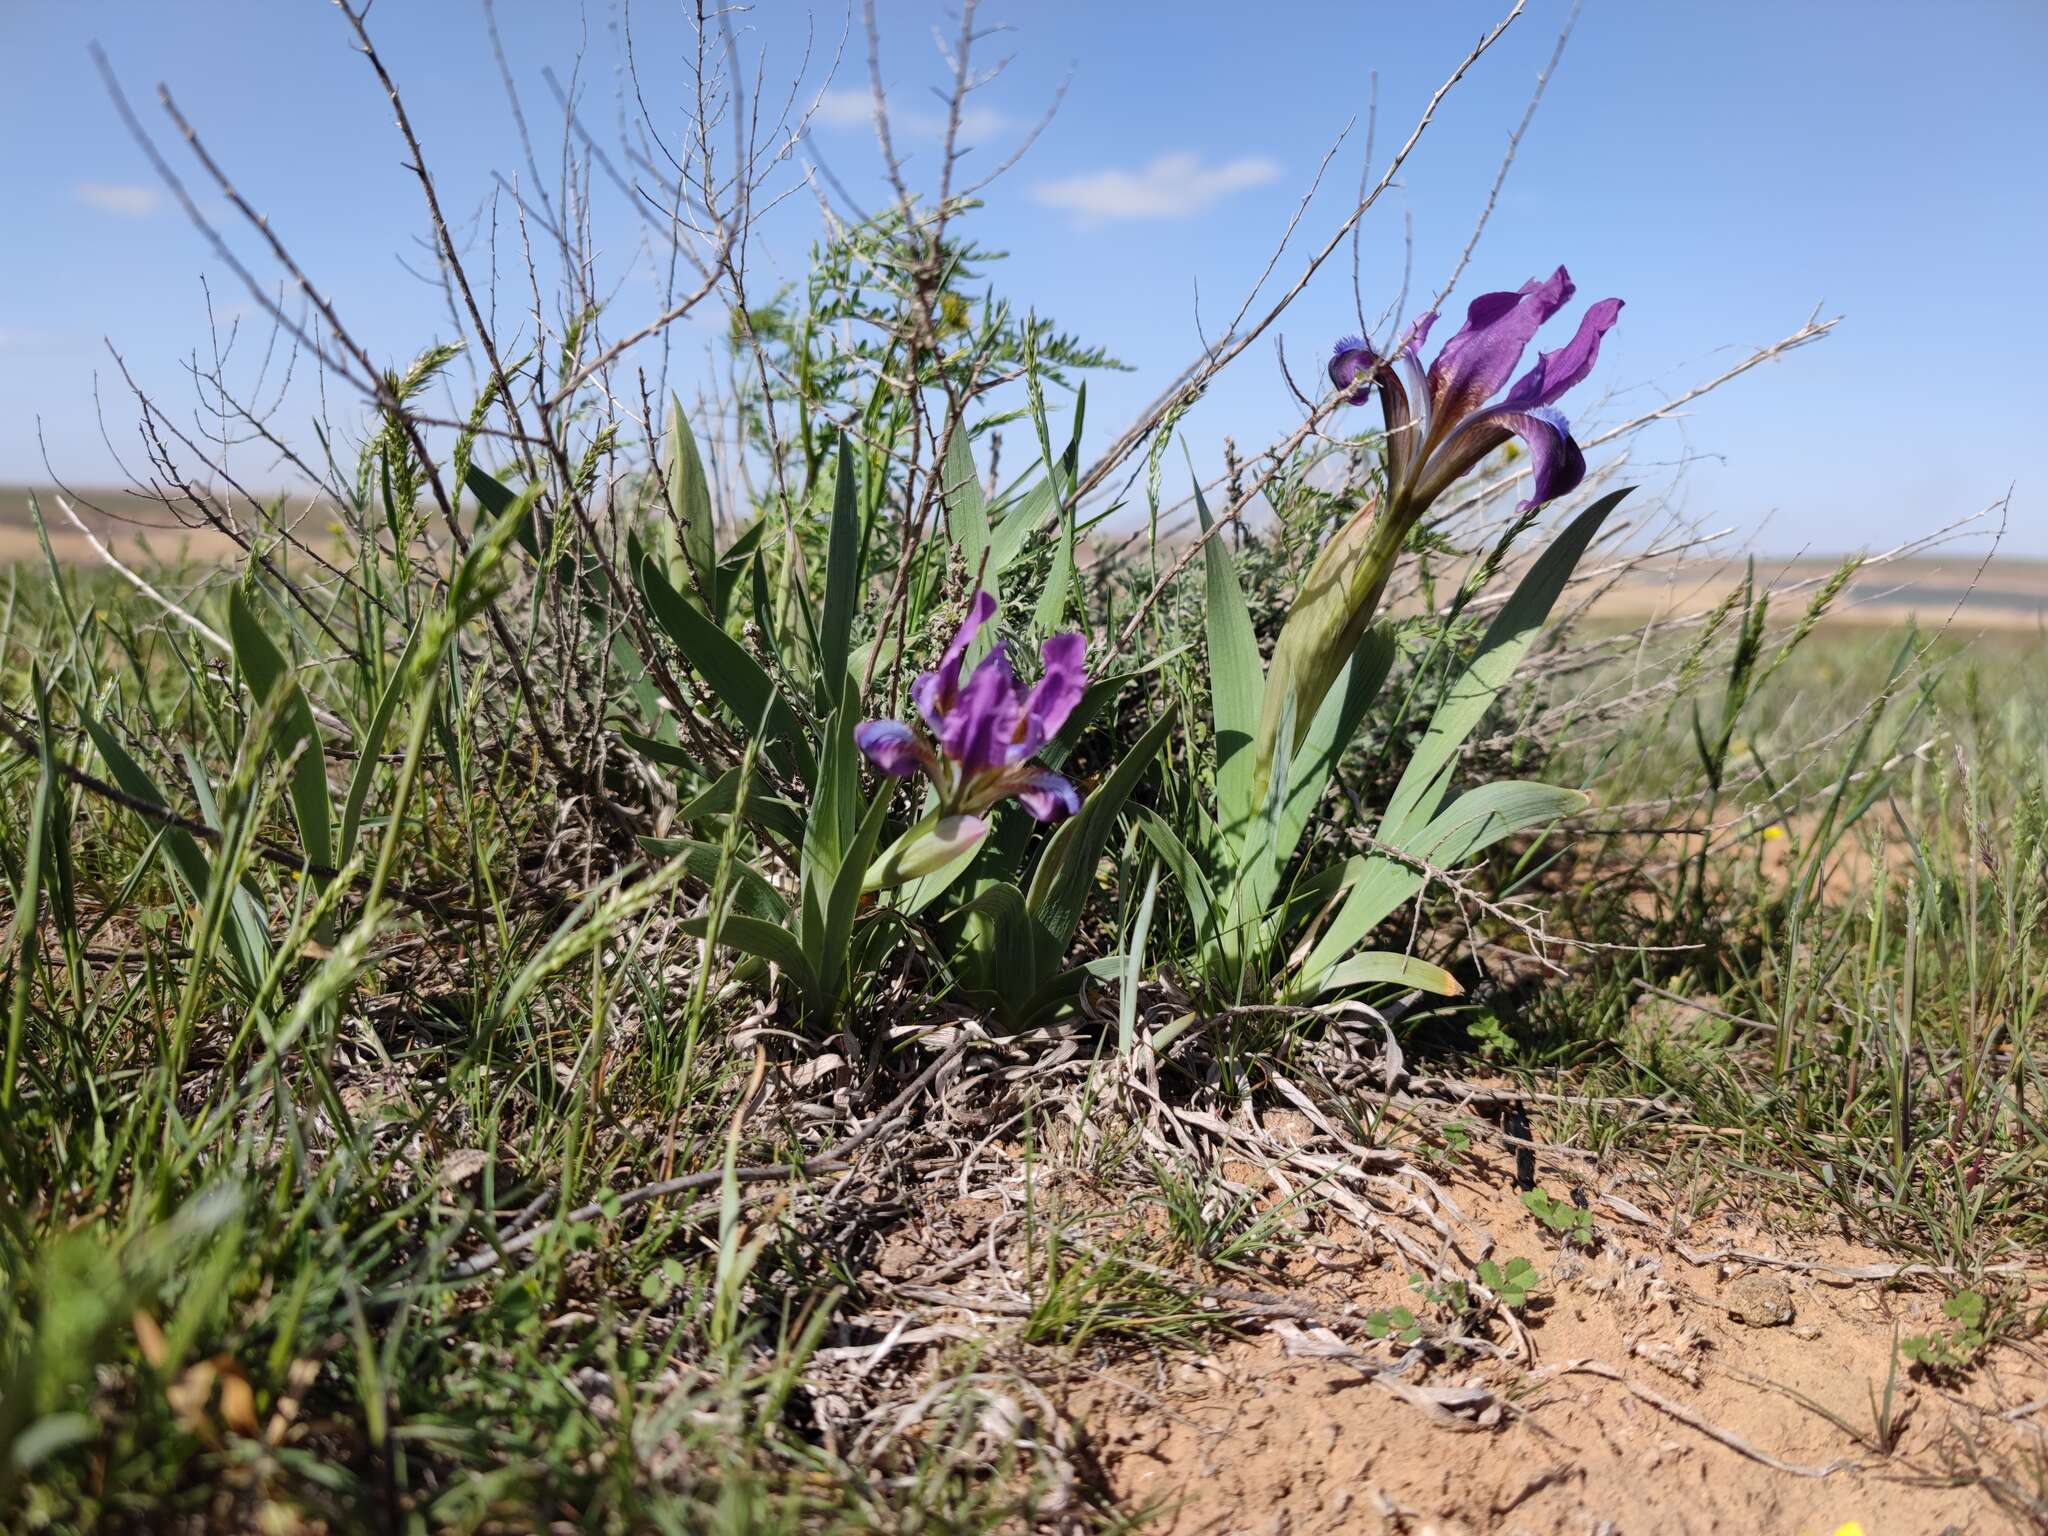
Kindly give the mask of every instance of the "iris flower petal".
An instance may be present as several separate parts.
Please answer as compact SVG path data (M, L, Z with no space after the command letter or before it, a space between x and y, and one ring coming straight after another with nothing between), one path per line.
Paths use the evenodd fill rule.
M987 830L979 815L1013 794L1039 821L1056 820L1077 810L1080 797L1068 780L1025 761L1060 730L1086 692L1086 638L1077 632L1053 636L1043 647L1043 674L1027 695L1018 682L1003 644L999 640L963 683L959 677L973 637L995 616L995 598L978 590L963 623L934 670L918 676L911 695L932 734L897 720L867 720L855 730L856 743L882 773L901 778L923 770L939 793L938 821L969 844Z
M1355 385L1361 373L1369 371L1377 360L1370 346L1360 337L1344 337L1335 342L1328 366L1328 374L1333 387L1347 391L1345 401L1352 405L1363 405L1369 397L1369 385Z
M1013 743L1009 761L1019 761L1036 753L1060 730L1085 693L1087 682L1084 667L1086 637L1079 633L1064 633L1049 638L1042 647L1043 675L1025 700L1020 737Z
M1539 357L1494 406L1487 405L1507 386L1540 328L1574 296L1571 274L1561 265L1546 279L1532 279L1517 290L1482 294L1470 303L1463 324L1424 370L1420 353L1437 316L1426 313L1376 369L1385 425L1384 498L1368 498L1356 516L1324 544L1304 579L1274 648L1267 694L1254 741L1255 780L1262 794L1275 764L1292 745L1280 743L1282 711L1273 702L1291 695L1295 700L1297 742L1371 620L1409 534L1439 496L1514 435L1529 445L1531 493L1520 505L1525 510L1567 494L1584 480L1585 458L1564 420L1548 407L1592 371L1603 334L1615 324L1623 303L1612 297L1591 305L1570 342ZM1353 404L1362 400L1361 372L1378 357L1364 340L1349 338L1337 342L1329 365L1331 381Z
M930 754L910 726L896 720L880 719L863 722L854 732L855 743L881 773L894 778L909 778L922 766L929 766Z
M1520 437L1530 453L1531 496L1518 503L1518 510L1528 510L1565 494L1580 484L1585 472L1584 454L1569 433L1568 423L1561 414L1548 408L1520 411L1500 407L1473 414L1432 457L1416 493L1427 505L1512 436Z
M1364 404L1375 382L1380 395L1389 462L1389 477L1399 483L1420 441L1423 429L1414 414L1424 396L1416 383L1420 371L1411 358L1416 341L1435 317L1431 314L1417 323L1392 359L1382 360L1367 341L1353 337L1341 338L1334 346L1328 370L1332 385L1343 391L1346 404Z
M1506 384L1538 329L1571 298L1575 290L1566 268L1560 266L1548 280L1531 280L1518 291L1482 294L1470 304L1465 325L1448 341L1428 370L1432 426L1439 432L1481 408Z
M1549 406L1588 375L1597 360L1601 338L1615 323L1624 302L1617 298L1599 300L1587 310L1574 337L1563 347L1540 354L1537 363L1512 386L1501 405L1519 411Z
M1075 786L1063 776L1050 770L1035 768L1026 771L1012 780L1016 797L1025 810L1035 819L1042 822L1056 821L1079 813L1080 797Z
M944 653L937 670L920 674L912 684L911 697L934 733L941 731L941 718L952 709L960 689L960 674L966 652L974 637L996 612L995 596L984 590L977 590L965 620Z
M1555 410L1541 407L1528 411L1503 410L1496 419L1522 439L1530 452L1531 495L1518 504L1518 510L1529 510L1561 496L1576 488L1585 475L1586 465L1582 450L1570 435L1568 421Z
M999 644L975 669L940 725L938 739L941 751L970 776L1005 766L1010 760L1009 749L1021 729L1025 702L1004 648Z

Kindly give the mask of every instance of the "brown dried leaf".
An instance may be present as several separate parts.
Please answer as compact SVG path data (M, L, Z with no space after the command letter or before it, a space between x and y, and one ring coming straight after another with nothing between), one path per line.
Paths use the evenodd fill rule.
M168 1355L167 1342L162 1330L153 1317L145 1310L138 1308L132 1314L131 1323L141 1353L151 1368L162 1369Z
M214 1363L219 1373L220 1388L219 1407L220 1418L229 1430L238 1435L254 1438L258 1433L258 1420L253 1389L237 1363L230 1356L216 1356Z
M206 1410L217 1376L213 1361L200 1361L189 1367L164 1388L167 1403L180 1427L211 1445L219 1444L219 1435Z

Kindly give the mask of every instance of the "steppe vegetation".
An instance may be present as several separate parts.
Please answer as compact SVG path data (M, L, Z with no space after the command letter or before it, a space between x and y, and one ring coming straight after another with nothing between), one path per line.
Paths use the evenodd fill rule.
M1857 624L1854 603L1908 553L1975 579L1949 539L1794 573L1736 560L1628 476L1631 433L1827 333L1812 321L1669 406L1576 435L1563 421L1621 307L1575 302L1565 269L1482 296L1483 244L1432 332L1368 313L1308 378L1298 431L1192 471L1176 430L1215 372L1284 328L1330 345L1303 297L1402 166L1401 135L1340 225L1284 244L1270 291L1098 454L1085 451L1086 393L1118 339L1073 337L1006 288L950 137L934 184L820 231L802 285L758 292L744 259L758 208L787 191L806 95L763 95L714 14L684 90L699 134L669 161L571 137L569 199L504 202L522 248L494 273L445 215L395 81L389 91L457 328L392 369L361 351L288 230L269 231L168 96L164 174L241 271L276 353L324 373L335 412L317 452L250 404L231 356L205 394L301 491L232 484L163 403L137 398L157 511L207 548L70 547L77 492L35 492L0 600L4 1069L0 1074L0 1521L23 1530L1833 1530L2048 1529L2042 1325L2048 909L2048 646L2038 625ZM650 315L612 313L577 198L622 179L680 260ZM660 387L670 326L722 313L718 376L691 399ZM1648 580L1672 599L1624 620L1600 600ZM975 85L971 4L956 43L956 107Z

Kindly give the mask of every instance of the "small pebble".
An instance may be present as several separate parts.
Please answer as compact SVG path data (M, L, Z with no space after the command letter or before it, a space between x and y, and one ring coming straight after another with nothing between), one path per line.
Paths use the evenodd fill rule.
M1768 1275L1750 1275L1737 1280L1729 1289L1725 1306L1730 1319L1754 1327L1771 1327L1791 1323L1794 1313L1791 1286L1781 1278Z

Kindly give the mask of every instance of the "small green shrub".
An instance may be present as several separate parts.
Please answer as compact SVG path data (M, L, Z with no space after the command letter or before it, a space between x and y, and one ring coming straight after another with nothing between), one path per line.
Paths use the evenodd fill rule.
M1481 1261L1477 1268L1478 1278L1495 1296L1501 1305L1511 1311L1520 1311L1537 1288L1541 1285L1542 1277L1530 1260L1515 1256L1503 1266L1491 1260Z
M1592 1214L1567 1199L1558 1199L1539 1187L1523 1193L1522 1203L1546 1228L1568 1243L1581 1247L1591 1247L1597 1239Z
M1423 1336L1422 1324L1411 1309L1404 1305L1379 1310L1367 1314L1363 1325L1368 1335L1410 1345L1418 1343Z
M1993 1332L1990 1305L1983 1293L1965 1289L1946 1299L1941 1312L1954 1325L1946 1330L1904 1337L1900 1344L1900 1353L1914 1365L1933 1375L1954 1375L1971 1368L1990 1341Z

